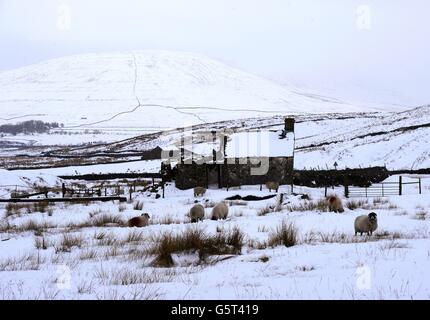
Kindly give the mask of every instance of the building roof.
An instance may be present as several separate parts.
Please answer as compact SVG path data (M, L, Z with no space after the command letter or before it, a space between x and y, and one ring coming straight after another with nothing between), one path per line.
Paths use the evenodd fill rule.
M280 138L281 131L250 131L233 133L228 136L226 148L226 158L268 157L293 157L294 141L294 133L288 133L284 139ZM218 138L215 142L211 141L193 144L185 147L185 150L192 151L193 155L197 155L209 157L213 155L213 150L219 151L223 151L222 141Z
M226 151L226 158L264 157L292 157L294 148L294 133L289 132L284 139L280 138L281 131L253 131L249 132L240 132L230 135L227 142Z

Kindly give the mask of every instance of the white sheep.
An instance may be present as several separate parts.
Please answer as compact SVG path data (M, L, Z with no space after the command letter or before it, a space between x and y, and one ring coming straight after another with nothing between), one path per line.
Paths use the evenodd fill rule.
M344 210L341 199L337 196L336 195L332 195L327 198L327 202L328 206L330 212L340 212L338 213L344 212Z
M132 218L129 220L128 221L128 226L131 227L145 227L149 225L149 221L150 217L149 214L145 213L141 215L142 216Z
M203 221L205 211L204 207L200 204L196 204L191 208L189 212L189 216L191 220L192 224L193 223L200 221Z
M361 236L363 233L367 233L367 235L372 235L372 233L376 230L378 226L377 219L377 214L373 212L372 212L368 215L364 215L358 216L355 220L354 224L355 230L355 234L356 236L359 232Z
M279 184L278 182L268 181L270 182L266 182L266 184L265 184L267 188L267 190L268 188L270 193L272 191L270 190L275 190L277 193L279 188Z
M226 203L222 202L219 202L212 210L212 220L226 219L228 214L229 209Z
M206 188L200 187L195 187L193 191L194 191L194 197L201 196L203 196L206 192L207 191Z

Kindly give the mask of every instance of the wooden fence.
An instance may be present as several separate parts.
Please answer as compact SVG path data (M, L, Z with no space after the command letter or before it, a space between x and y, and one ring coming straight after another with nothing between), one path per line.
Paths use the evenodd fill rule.
M403 182L402 175L397 182L389 182L375 183L368 187L357 187L345 186L345 197L361 197L365 198L390 196L397 195L404 195L404 185L414 185L418 186L418 193L422 195L422 187L421 178L418 178L417 181L407 182Z
M153 181L142 181L146 184L140 184L136 181L126 182L115 182L112 184L103 183L93 187L88 187L83 184L74 184L66 185L64 182L60 188L42 188L43 190L36 192L31 187L25 186L7 186L10 187L14 187L15 191L10 192L10 199L1 198L9 194L6 194L0 197L0 202L10 202L14 203L21 202L41 202L45 201L50 202L69 202L92 201L105 201L118 200L122 202L128 199L124 196L128 193L131 202L133 193L150 191L151 192L157 192L161 189L162 194L159 196L163 198L165 197L165 182L158 176L151 176L148 177ZM54 193L62 197L49 197L49 193ZM44 198L30 198L36 196L44 196ZM140 190L136 187L142 186Z

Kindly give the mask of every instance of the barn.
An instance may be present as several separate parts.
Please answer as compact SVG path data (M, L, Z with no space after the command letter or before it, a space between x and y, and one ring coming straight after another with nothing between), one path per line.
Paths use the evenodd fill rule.
M180 159L175 168L175 183L177 188L184 190L199 186L215 188L226 188L244 185L260 185L272 180L283 184L291 184L293 179L294 161L294 118L286 118L283 130L273 130L229 131L211 132L212 139L203 142L193 143L180 149Z

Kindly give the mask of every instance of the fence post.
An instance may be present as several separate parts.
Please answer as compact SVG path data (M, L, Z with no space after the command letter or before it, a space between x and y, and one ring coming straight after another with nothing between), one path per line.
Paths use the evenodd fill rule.
M422 194L422 189L421 178L419 178L419 194Z
M165 196L165 184L166 183L162 182L162 197L164 200Z
M382 197L384 197L384 183L380 184L382 185Z
M62 183L62 196L64 199L66 192L65 183Z
M401 197L402 193L402 176L399 176L399 194Z
M345 187L345 197L348 198L349 198L349 188L348 184L345 184L344 189Z
M325 197L327 197L327 186L325 186ZM345 191L345 195L346 197L346 193ZM346 186L345 185L345 187L346 187Z
M365 195L367 199L368 197L368 192L367 191L368 187L365 187Z

